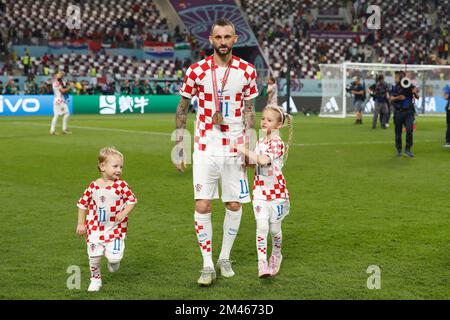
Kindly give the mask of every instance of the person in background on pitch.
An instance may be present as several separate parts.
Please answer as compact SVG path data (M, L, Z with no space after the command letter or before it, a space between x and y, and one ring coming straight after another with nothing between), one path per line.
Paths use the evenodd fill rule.
M350 91L353 96L353 105L356 112L355 124L362 124L362 120L364 107L364 102L366 98L365 86L360 82L360 78L358 76L354 76L352 84L351 82Z
M413 144L413 126L415 110L413 99L418 99L417 88L412 84L405 88L402 84L402 80L405 76L404 72L400 71L395 73L395 84L392 88L390 94L390 99L393 104L394 110L395 138L395 143L397 152L397 156L402 157L402 137L403 125L406 129L406 138L405 155L409 157L414 157L414 154L410 151Z
M391 115L393 112L393 107L391 103L389 97L386 104L387 106L387 113L385 115L385 128L388 128L390 125L390 121ZM381 120L381 114L380 116L380 122ZM388 91L389 93L389 90Z
M269 76L267 81L268 81L267 91L268 97L267 101L267 105L272 105L277 106L278 104L278 90L276 81L274 77L273 76Z
M176 111L176 155L172 159L177 170L183 172L185 167L185 157L183 145L184 132L190 100L196 95L199 101L196 116L196 129L194 141L193 164L193 188L195 201L194 224L197 238L203 260L203 266L200 277L197 282L200 286L209 286L217 279L212 256L213 254L212 237L213 232L212 221L212 200L219 198L218 188L221 183L221 199L225 206L225 216L223 222L222 248L216 263L223 277L228 278L235 276L230 258L232 248L239 229L242 213L242 204L251 202L246 169L236 149L232 148L234 140L241 144L249 142L248 134L255 125L254 99L258 96L256 69L253 65L232 54L232 49L238 38L235 27L231 21L221 18L212 25L209 38L210 43L214 49L213 54L190 66L186 72L183 85L180 91L181 98Z
M53 76L52 86L54 94L53 109L54 114L53 118L51 122L50 135L56 135L56 126L59 116L63 116L62 131L63 134L71 134L67 127L70 114L68 106L68 92L70 92L72 88L72 83L67 87L62 80L65 74L63 71L59 71Z
M281 107L274 105L268 105L263 110L260 125L265 136L259 139L254 152L249 150L242 146L234 146L248 159L248 163L256 165L253 192L253 205L257 228L256 233L256 242L258 261L258 276L261 278L277 275L280 269L282 258L281 250L282 246L282 238L281 221L289 214L290 206L290 197L282 171L283 166L287 159L288 155L288 148L292 141L293 131L293 123L291 114L285 114ZM283 126L287 119L289 129L287 146L285 145L278 132ZM267 238L269 231L272 237L272 251L268 264L267 257L267 246L268 240Z
M447 102L445 107L446 113L446 121L447 125L446 136L446 142L444 146L445 147L450 147L450 86L448 85L447 84L444 88L444 96Z
M124 159L122 154L113 147L101 149L99 154L97 167L102 176L91 182L77 203L78 211L78 222L76 230L76 234L80 236L86 234L87 249L91 274L91 281L88 290L90 292L99 291L102 285L102 279L100 271L101 259L104 255L108 261L108 271L113 272L118 271L124 252L125 246L124 241L126 237L128 222L128 215L134 208L137 200L130 187L125 181L120 179L122 172Z
M379 113L380 115L380 122L383 129L387 128L386 124L388 111L388 93L389 89L388 86L384 80L384 75L377 75L376 83L369 87L369 93L373 98L375 103L375 107L373 117L372 129L376 129L378 118Z

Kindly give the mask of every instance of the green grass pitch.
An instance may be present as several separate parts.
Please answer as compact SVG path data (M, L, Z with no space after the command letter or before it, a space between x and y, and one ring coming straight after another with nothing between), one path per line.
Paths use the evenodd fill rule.
M69 123L74 135L49 136L50 117L0 117L0 189L2 197L2 226L0 252L0 299L314 299L450 299L450 175L449 164L450 150L444 149L445 119L441 117L418 117L413 150L415 158L397 158L395 154L393 125L387 130L371 130L368 116L363 126L355 126L352 119L325 119L316 117L294 116L294 143L284 170L291 195L291 212L283 224L284 240L284 258L280 274L276 278L258 279L255 240L255 223L251 206L245 205L241 227L232 252L236 276L230 279L221 278L210 288L199 288L196 283L201 267L201 256L194 231L193 216L192 166L183 174L177 172L169 159L173 145L169 137L175 125L174 114L119 116L72 116ZM118 273L110 274L102 260L103 287L99 293L88 294L89 270L84 240L75 235L77 216L76 202L89 182L98 176L96 159L99 148L114 145L125 154L124 178L132 187L140 203L130 216L125 255ZM216 200L213 204L213 260L217 260L221 242L224 207ZM67 268L73 265L81 267L81 290L66 289ZM367 267L376 264L381 268L381 290L367 289ZM188 115L189 127L192 133L194 115ZM249 178L252 182L253 172L249 171Z

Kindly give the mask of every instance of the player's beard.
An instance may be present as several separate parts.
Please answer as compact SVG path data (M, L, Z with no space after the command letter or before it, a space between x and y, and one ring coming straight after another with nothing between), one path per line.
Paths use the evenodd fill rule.
M229 47L225 45L221 46L214 47L214 50L216 54L223 57L229 55L231 53L232 49L232 47ZM227 49L225 53L220 51L221 48L225 48Z

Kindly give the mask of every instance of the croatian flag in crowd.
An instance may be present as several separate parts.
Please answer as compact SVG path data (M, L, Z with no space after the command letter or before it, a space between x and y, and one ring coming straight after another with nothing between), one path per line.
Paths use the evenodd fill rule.
M49 40L48 43L48 47L51 49L62 49L65 45L64 41L62 40Z
M149 56L153 58L173 58L174 56L174 44L170 42L155 42L145 41L144 44L144 53Z
M84 50L88 49L88 47L87 43L85 39L76 39L78 40L73 40L67 43L67 48L73 50Z

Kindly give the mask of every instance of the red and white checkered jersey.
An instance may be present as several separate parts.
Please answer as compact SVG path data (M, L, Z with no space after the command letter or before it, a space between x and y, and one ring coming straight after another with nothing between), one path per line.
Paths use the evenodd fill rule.
M57 80L55 80L54 82L53 80L52 86L54 94L54 104L64 104L66 103L63 95L60 90L62 87L61 83Z
M256 145L255 152L259 156L264 155L268 156L272 161L266 165L257 165L255 173L253 189L253 199L258 200L290 199L289 193L287 188L285 179L282 172L283 162L283 158L285 150L285 146L280 137L276 136L269 139L263 138L259 139Z
M125 239L127 230L128 220L128 216L118 224L115 220L115 216L123 210L126 204L136 204L137 200L128 184L124 180L116 179L112 185L102 188L94 181L88 186L79 200L77 206L82 209L89 210L86 217L87 241L89 243L109 242L115 239Z
M212 117L216 111L211 69L212 55L206 58L190 66L187 71L184 80L180 93L184 97L190 99L197 95L198 99L198 106L196 122L195 143L194 151L204 152L205 155L222 156L235 156L237 151L230 146L234 144L243 144L245 131L244 120L244 100L250 100L255 98L258 94L258 90L256 80L256 70L253 65L233 55L228 79L224 88L224 92L220 92L227 67L216 66L216 71L217 87L221 102L221 110L224 120L221 125L213 125L212 121Z

